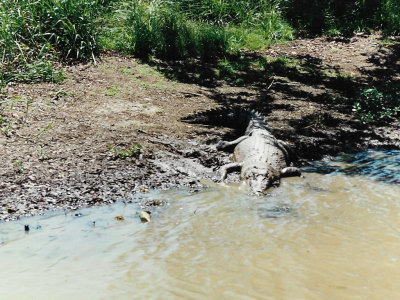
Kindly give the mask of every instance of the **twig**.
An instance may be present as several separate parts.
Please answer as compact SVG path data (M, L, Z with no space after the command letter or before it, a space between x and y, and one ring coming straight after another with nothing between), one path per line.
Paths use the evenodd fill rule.
M269 86L268 85L267 90L271 90L270 89L274 83L276 81L273 79Z
M20 133L14 132L15 135L30 142L35 143L38 141L35 141L34 137L25 136L18 134Z

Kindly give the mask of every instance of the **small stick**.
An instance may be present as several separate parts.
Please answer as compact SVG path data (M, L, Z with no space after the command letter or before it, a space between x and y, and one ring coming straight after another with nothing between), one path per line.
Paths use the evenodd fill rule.
M269 90L272 86L274 83L275 81L274 78L268 87L267 90Z

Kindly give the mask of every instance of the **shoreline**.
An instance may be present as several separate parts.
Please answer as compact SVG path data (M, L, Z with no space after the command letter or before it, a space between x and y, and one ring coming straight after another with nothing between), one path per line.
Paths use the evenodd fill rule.
M168 189L181 187L200 188L199 178L216 180L218 167L229 161L229 153L216 151L212 146L221 140L232 140L245 130L222 125L218 118L195 124L181 121L190 116L212 109L223 109L230 107L256 110L265 116L273 134L293 146L299 159L300 166L312 160L344 153L358 152L371 148L400 149L400 122L395 118L366 126L356 119L348 104L334 100L340 97L350 97L341 77L330 75L332 71L353 74L347 82L357 87L375 83L378 79L370 75L381 67L369 62L369 57L381 50L379 43L372 43L378 36L357 37L348 43L321 38L297 40L285 45L273 45L263 53L252 53L260 59L266 55L270 60L280 56L288 58L286 66L272 64L275 74L265 79L265 72L250 64L248 69L233 74L244 81L231 82L228 76L207 76L214 66L202 65L195 70L187 69L183 75L171 74L184 66L178 62L167 65L157 61L150 65L140 63L132 58L115 55L104 56L98 66L84 64L65 67L66 78L62 83L10 84L4 88L0 101L1 116L9 123L0 123L0 222L16 219L21 216L41 214L47 211L109 204L121 199L129 201L134 193L151 189ZM318 77L307 68L314 58L322 61L312 70L319 70ZM142 202L142 206L158 206L154 204ZM140 151L133 147L138 144L142 147ZM234 174L230 180L239 180Z

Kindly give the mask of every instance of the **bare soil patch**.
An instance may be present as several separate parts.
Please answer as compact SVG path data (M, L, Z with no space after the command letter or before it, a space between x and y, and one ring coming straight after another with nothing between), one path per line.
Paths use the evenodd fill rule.
M264 114L274 134L293 145L302 163L327 155L361 150L370 147L400 148L399 122L394 118L378 124L365 126L356 119L345 99L353 97L356 90L368 86L379 86L388 78L399 80L398 43L386 43L379 35L368 35L345 40L321 38L297 40L285 45L275 45L262 52L243 54L244 66L235 75L241 79L232 81L219 74L217 62L197 62L189 65L185 62L153 62L151 66L141 63L134 59L111 54L104 55L98 65L77 65L66 68L67 79L59 84L9 84L3 91L0 114L4 121L0 125L0 220L8 220L56 209L72 209L89 205L102 205L120 200L131 201L134 193L151 189L165 189L183 186L195 188L200 187L199 178L215 179L218 167L228 161L228 154L215 151L212 146L220 139L232 139L239 131L211 118L200 124L188 123L181 120L212 108L222 111L227 108L252 108ZM293 60L288 64L274 67L268 76L250 61L260 58L274 59L283 56ZM143 150L125 158L117 152L127 151L139 142ZM160 203L140 203L145 207Z

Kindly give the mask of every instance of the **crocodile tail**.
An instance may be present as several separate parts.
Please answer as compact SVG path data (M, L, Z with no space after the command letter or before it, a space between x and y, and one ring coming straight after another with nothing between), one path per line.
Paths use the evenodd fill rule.
M270 131L270 130L267 124L266 120L264 116L258 112L254 110L248 110L247 113L248 117L248 121L246 130L245 134L247 135L251 133L253 130L258 129L262 129Z

